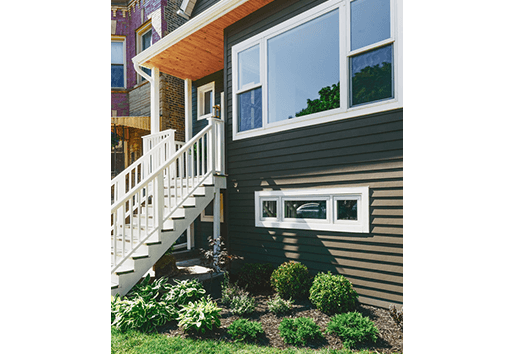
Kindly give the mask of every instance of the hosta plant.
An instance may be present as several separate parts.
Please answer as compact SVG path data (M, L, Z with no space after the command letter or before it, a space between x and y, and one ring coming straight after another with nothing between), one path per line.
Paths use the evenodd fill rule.
M355 347L356 344L367 341L376 342L378 331L374 324L368 317L363 317L359 312L350 312L348 313L338 314L332 317L327 326L327 333L333 333L341 337L344 346L349 349Z
M283 298L303 298L308 296L310 286L312 282L311 277L306 266L298 262L290 261L282 264L276 269L272 273L270 280L272 286L279 294Z
M349 311L354 309L357 303L358 293L354 290L350 281L341 275L333 275L329 272L325 273L318 273L314 279L312 286L310 289L310 300L317 309L325 313L339 313Z
M300 317L295 319L287 318L282 320L278 327L280 336L283 338L284 342L290 344L298 346L301 345L306 345L308 341L313 341L318 340L323 338L320 328L311 318Z
M255 310L255 299L247 293L243 294L239 295L233 297L230 303L231 310L234 314L239 316L244 315L252 314Z
M112 325L122 331L125 331L131 329L139 330L143 332L151 332L156 330L158 326L161 326L172 319L172 311L166 302L153 299L146 299L137 295L134 299L122 300L116 304L115 317Z
M182 307L182 308L178 313L178 325L186 331L192 329L204 333L207 329L211 330L215 327L220 327L220 313L222 309L217 307L217 305L208 297L204 297L196 302L190 302Z
M275 294L275 297L271 299L267 302L268 308L270 311L276 314L285 313L291 310L294 300L291 299L287 300L283 299L277 294Z
M248 340L256 341L259 335L264 333L262 326L262 324L256 321L250 321L246 319L236 319L232 324L228 326L228 332L232 339L237 342L240 341L250 341Z
M171 284L167 283L168 278L163 277L150 283L150 275L147 275L140 283L135 285L132 289L127 296L129 299L133 299L137 297L140 297L147 301L153 299L160 300L163 295L169 292L172 286Z
M169 306L174 307L174 318L178 318L178 312L181 308L181 306L185 305L190 302L194 302L201 299L205 296L206 292L201 283L196 279L183 280L182 281L174 280L176 284L172 286L168 293L162 299L167 302Z

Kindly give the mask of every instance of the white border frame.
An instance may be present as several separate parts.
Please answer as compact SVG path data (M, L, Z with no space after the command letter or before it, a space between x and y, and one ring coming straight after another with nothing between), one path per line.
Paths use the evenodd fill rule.
M232 110L233 140L249 138L332 121L391 110L403 107L403 62L401 57L402 49L402 0L390 0L391 8L391 37L378 43L351 52L349 39L350 17L350 2L355 0L330 0L328 1L237 44L232 47ZM284 120L272 123L267 123L268 118L267 97L267 48L266 41L271 38L329 12L339 8L339 25L341 30L340 41L340 82L345 91L341 96L340 108L316 113L289 120ZM386 45L393 43L394 97L349 108L349 57L371 49ZM238 133L238 119L237 94L250 89L237 90L238 84L238 53L255 45L260 45L262 98L262 127Z
M212 117L214 110L211 106L212 113L203 114L204 102L204 93L210 90L212 90L211 97L212 106L216 105L215 104L215 82L213 81L197 88L197 120L205 119L208 118Z
M369 213L370 209L369 192L369 186L363 187L348 187L321 189L299 190L267 191L256 191L254 200L255 222L255 227L299 229L342 232L363 233L369 233L370 227L369 223L370 219ZM284 218L283 204L285 200L327 200L327 219L300 219ZM337 220L336 212L337 210L336 206L337 200L350 199L357 200L358 220ZM264 218L262 215L262 201L277 200L277 218Z
M127 65L126 44L126 37L116 36L112 35L111 38L111 43L114 42L122 42L123 60L123 64L124 82L124 86L122 87L111 87L111 89L126 89L127 85Z

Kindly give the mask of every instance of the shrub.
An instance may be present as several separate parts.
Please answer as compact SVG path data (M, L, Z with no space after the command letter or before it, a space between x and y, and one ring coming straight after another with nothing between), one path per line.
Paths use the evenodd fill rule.
M267 302L268 308L270 311L276 314L288 312L292 307L294 300L288 299L290 300L285 300L281 298L277 293L274 298L271 299Z
M390 305L389 309L389 313L392 318L399 327L403 330L403 307L401 307L398 311L394 305Z
M300 317L293 319L287 318L283 319L279 325L279 334L283 339L285 343L296 345L306 345L307 341L316 340L321 339L323 336L318 325L317 326L311 318Z
M228 326L228 332L232 339L237 342L242 341L253 340L253 341L257 340L258 335L265 333L262 328L262 324L256 321L250 321L246 319L238 319Z
M270 280L272 286L279 294L283 298L302 298L307 296L308 294L311 283L311 277L306 266L297 262L292 261L288 262L285 262L272 272Z
M116 303L115 308L115 318L112 324L121 331L125 331L131 329L139 330L143 332L150 332L155 331L158 326L161 326L172 319L172 309L163 301L158 301L154 298L146 299L136 294L135 298L128 300L121 300Z
M185 332L193 328L204 333L206 329L212 330L215 327L220 327L220 313L222 309L217 307L217 306L209 297L205 299L205 297L195 302L190 302L182 307L182 308L178 313L179 326L183 328Z
M174 318L178 318L178 312L181 306L185 305L190 302L194 302L204 297L206 292L201 283L196 279L191 280L187 280L179 281L175 280L176 284L172 286L168 294L164 298L168 305L174 308Z
M247 292L243 294L239 295L233 297L230 304L230 308L234 314L239 316L253 313L255 309L255 299L251 297Z
M238 283L242 286L246 288L251 291L256 291L264 289L268 289L271 287L270 280L271 275L273 271L273 266L269 263L262 264L260 263L245 263L239 273L239 278Z
M355 344L369 340L369 341L376 342L377 338L378 330L373 323L368 317L363 317L359 312L348 312L350 313L338 314L331 318L331 319L327 326L327 333L334 333L341 337L344 346L349 349L354 347Z
M358 295L349 281L342 275L333 275L329 272L327 273L318 273L314 279L310 292L310 300L316 308L325 313L337 313L349 311L354 309L357 302Z

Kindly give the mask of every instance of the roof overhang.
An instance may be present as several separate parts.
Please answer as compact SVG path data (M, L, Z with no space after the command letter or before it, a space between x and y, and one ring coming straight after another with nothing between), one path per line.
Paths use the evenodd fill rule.
M162 72L183 79L196 80L223 69L224 65L224 29L255 11L272 2L274 0L222 0L217 3L172 32L150 47L133 58L133 63L149 68L157 68Z

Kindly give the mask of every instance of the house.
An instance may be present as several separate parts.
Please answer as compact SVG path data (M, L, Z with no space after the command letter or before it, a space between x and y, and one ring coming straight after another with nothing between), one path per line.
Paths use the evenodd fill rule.
M127 195L122 192L112 208L113 234L122 229L121 241L136 234L151 254L151 245L160 241L161 250L170 245L171 234L195 222L207 204L213 201L212 229L202 227L200 232L220 237L222 225L231 253L244 257L246 262L268 262L277 265L289 260L301 261L313 272L328 271L346 276L359 294L361 303L383 307L403 303L402 288L403 105L402 68L402 0L182 0L181 9L187 22L132 59L136 71L150 69L153 76L165 73L184 80L185 110L185 144L177 150L163 142L140 169L150 171ZM140 277L135 265L153 262L123 255L125 242L114 243L135 278ZM124 266L121 261L114 271L112 291L120 291L122 280ZM159 83L150 81L150 89L158 93ZM149 220L159 223L152 232L147 225ZM221 195L224 206L224 220L221 224ZM166 152L172 157L155 161ZM155 196L150 209L148 195ZM156 104L159 95L155 92L152 104Z
M111 173L113 177L122 171L143 154L142 136L150 134L150 86L145 78L135 72L131 60L134 56L157 42L166 35L187 21L177 14L180 5L177 1L157 0L111 0L111 131L115 141L112 149L111 164ZM174 129L178 140L184 141L184 97L183 80L177 78L162 72L160 76L160 113L159 130ZM149 70L145 68L145 72L149 74Z

